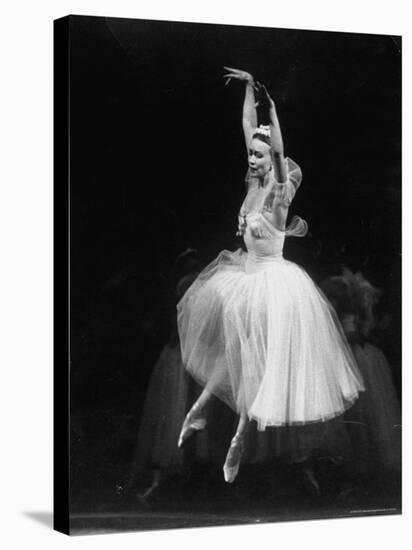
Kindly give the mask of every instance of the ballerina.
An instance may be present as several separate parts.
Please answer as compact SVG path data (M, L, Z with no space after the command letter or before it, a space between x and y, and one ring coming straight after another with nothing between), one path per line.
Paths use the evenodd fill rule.
M244 440L249 421L256 420L259 431L271 426L301 425L326 421L342 414L357 398L364 385L334 310L304 270L297 265L284 259L282 254L285 237L306 235L307 222L296 216L286 228L289 207L302 179L301 170L295 162L284 156L282 136L274 102L263 85L255 82L251 74L225 66L227 83L232 79L243 81L246 86L242 119L249 167L246 179L248 191L239 213L238 234L243 237L248 252L223 250L217 258L202 271L177 305L178 326L183 362L187 370L205 389L187 414L177 443L181 447L189 437L206 426L204 406L213 394L232 408L240 417L228 451L223 469L225 481L231 483L236 478L244 449ZM259 92L261 99L268 106L270 125L258 125L255 92Z

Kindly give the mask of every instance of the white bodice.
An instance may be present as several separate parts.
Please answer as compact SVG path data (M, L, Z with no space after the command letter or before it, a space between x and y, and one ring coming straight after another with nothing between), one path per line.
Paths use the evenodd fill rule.
M271 257L282 257L285 236L285 232L275 228L269 220L267 220L263 213L258 212L254 212L241 217L241 224L244 224L243 238L249 254L253 255L257 260Z
M277 229L267 217L272 217L273 205L275 201L286 209L286 214L302 179L302 172L296 163L290 159L286 157L287 179L284 183L279 183L275 180L273 172L266 190L261 189L258 195L258 182L253 180L248 173L246 179L249 186L248 194L243 203L239 213L238 235L242 235L250 257L259 263L274 259L283 257L283 249L285 237L290 236L301 237L306 235L308 228L307 223L298 216L294 216L291 222L285 230Z

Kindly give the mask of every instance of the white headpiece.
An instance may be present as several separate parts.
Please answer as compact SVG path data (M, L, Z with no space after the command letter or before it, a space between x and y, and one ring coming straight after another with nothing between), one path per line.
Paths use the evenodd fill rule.
M258 134L268 138L270 138L270 126L268 125L259 125L259 127L254 131L254 135Z

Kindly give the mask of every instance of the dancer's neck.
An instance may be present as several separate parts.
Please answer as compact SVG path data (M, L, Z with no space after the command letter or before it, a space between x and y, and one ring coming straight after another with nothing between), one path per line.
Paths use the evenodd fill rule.
M270 187L273 179L272 170L271 170L260 179L260 177L258 181L258 187L264 189Z

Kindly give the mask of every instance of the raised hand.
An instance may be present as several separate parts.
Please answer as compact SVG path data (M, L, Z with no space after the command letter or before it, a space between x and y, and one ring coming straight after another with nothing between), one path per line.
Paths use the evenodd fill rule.
M232 78L252 83L253 85L254 81L253 76L249 73L245 71L225 66L224 65L224 69L228 72L222 78L226 79L225 86L229 84L229 83Z

